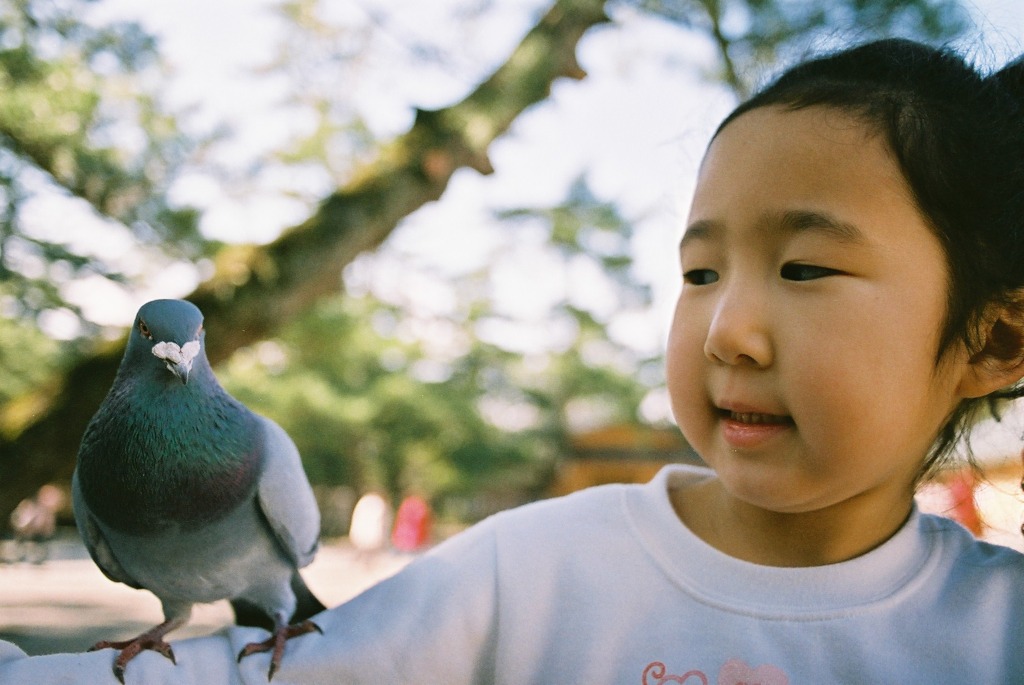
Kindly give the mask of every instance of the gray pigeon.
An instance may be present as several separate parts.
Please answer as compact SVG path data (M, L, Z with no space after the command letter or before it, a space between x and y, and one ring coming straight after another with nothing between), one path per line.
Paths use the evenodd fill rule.
M325 608L307 588L297 570L312 562L319 540L319 512L294 443L277 423L253 413L226 392L217 382L205 354L202 314L197 307L183 300L154 300L140 308L113 386L84 433L72 482L73 505L79 531L94 561L109 579L152 592L162 603L165 622L129 641L97 643L92 649L112 647L120 650L112 669L122 684L127 663L144 649L154 650L175 661L164 635L188 622L193 604L230 599L239 624L266 626L273 634L266 642L247 644L238 659L257 652L273 651L268 680L278 668L287 639L320 629L308 618Z

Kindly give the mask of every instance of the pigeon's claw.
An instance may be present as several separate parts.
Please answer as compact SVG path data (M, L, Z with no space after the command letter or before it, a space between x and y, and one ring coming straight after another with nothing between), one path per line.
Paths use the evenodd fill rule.
M120 641L101 641L92 646L88 651L93 651L110 648L121 650L112 667L113 673L120 683L125 684L124 675L128 662L144 650L156 651L176 665L176 660L172 648L163 638L169 632L182 625L183 621L177 619L166 621L130 640Z
M276 630L268 639L261 642L249 643L241 650L238 656L238 661L245 657L253 654L271 651L272 655L268 675L268 682L272 679L279 667L285 648L285 643L289 639L313 632L323 633L322 629L313 621L307 620L296 624L288 625L279 619Z

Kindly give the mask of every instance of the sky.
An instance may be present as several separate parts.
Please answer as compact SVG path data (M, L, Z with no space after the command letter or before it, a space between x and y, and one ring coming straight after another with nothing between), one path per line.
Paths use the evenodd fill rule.
M492 207L551 206L563 199L570 181L586 169L593 190L603 199L615 200L638 229L633 244L638 274L654 291L653 307L616 320L612 330L617 339L645 352L656 353L663 345L679 283L675 253L698 163L713 129L735 103L732 95L703 76L715 66L711 45L681 30L627 9L618 10L616 27L591 30L579 44L578 59L589 76L582 81L557 81L548 101L524 114L490 150L495 173L487 178L469 170L456 173L444 197L413 214L390 238L390 247L403 256L402 264L371 256L348 270L349 285L404 292L411 305L441 315L456 304L442 276L460 274L485 260L499 244L490 214ZM137 19L160 38L161 52L177 72L173 81L160 85L173 105L193 107L190 123L200 129L228 120L236 131L230 142L217 148L218 162L239 172L310 124L307 119L281 108L282 82L254 76L253 70L272 59L280 27L267 12L272 0L176 0L172 3L99 0L95 18ZM452 23L439 22L437 8L459 0L361 0L327 4L353 25L364 23L375 8L399 9L382 42L364 61L381 60L379 81L340 74L337 87L367 115L374 133L383 138L401 134L411 123L411 106L440 107L460 97L511 51L546 0L502 0L494 2L486 23L467 35ZM190 174L176 184L172 197L205 209L202 228L210 237L239 242L266 242L307 216L310 205L279 193L282 178L264 170L243 198L228 196L223 180L209 174ZM543 312L563 294L567 279L537 277L556 271L541 241L523 240L494 272L495 295L509 315L522 321L512 345L525 352L545 342ZM975 21L974 38L962 47L983 63L999 64L1024 51L1024 3L1019 0L975 0L963 3ZM130 293L103 286L101 298L92 290L80 293L81 303L97 322L126 326L146 298L187 295L203 275L187 265L176 265L150 277L142 291ZM385 53L398 54L420 40L459 47L441 53L439 66L410 78L387 68ZM598 275L576 274L570 281L574 299L598 310L607 298ZM330 178L300 178L312 197L330 191Z

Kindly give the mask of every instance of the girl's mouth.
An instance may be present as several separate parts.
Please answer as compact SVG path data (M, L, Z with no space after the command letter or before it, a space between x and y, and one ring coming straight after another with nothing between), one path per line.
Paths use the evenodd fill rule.
M739 449L754 449L765 445L775 438L785 433L796 425L790 416L758 412L736 411L724 409L720 409L722 438L732 447Z

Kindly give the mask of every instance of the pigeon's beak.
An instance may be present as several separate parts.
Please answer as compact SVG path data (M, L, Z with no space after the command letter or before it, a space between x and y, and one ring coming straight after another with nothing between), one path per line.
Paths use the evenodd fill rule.
M178 378L183 384L187 384L188 379L194 360L200 352L200 342L192 341L180 346L176 343L163 341L154 345L152 349L153 355L164 361L166 368Z
M175 363L169 361L165 364L169 371L175 375L183 384L187 384L190 371L192 367L192 360Z

